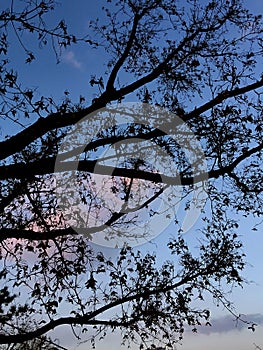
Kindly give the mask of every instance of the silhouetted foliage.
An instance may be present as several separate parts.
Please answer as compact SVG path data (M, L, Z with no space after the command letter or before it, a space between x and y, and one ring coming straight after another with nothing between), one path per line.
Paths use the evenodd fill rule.
M83 340L91 327L95 332L87 337L94 346L96 338L104 338L110 330L120 329L123 343L136 343L139 349L160 349L159 345L172 349L187 327L196 332L198 326L209 325L210 313L205 300L209 294L239 319L225 293L226 288L244 284L242 272L245 266L245 255L240 240L236 215L259 217L262 213L262 91L263 82L262 61L263 29L261 16L252 15L239 0L199 1L135 0L105 1L103 20L90 21L90 33L80 38L70 33L64 20L49 28L48 19L50 11L55 11L55 0L30 0L21 2L11 1L0 13L0 99L1 117L15 124L18 131L0 142L0 231L1 253L0 324L0 344L7 344L5 349L37 349L43 336L60 325L69 325L76 336ZM87 49L104 53L107 70L104 76L95 76L91 66L89 83L97 95L92 100L80 95L78 101L71 101L69 92L66 88L62 103L48 96L41 96L32 88L23 86L9 56L10 40L16 40L25 52L25 64L33 64L39 53L27 48L22 35L26 32L45 49L52 47L59 62L60 51L75 43L85 43ZM160 199L172 210L176 200L180 199L186 212L197 188L201 188L208 196L201 217L203 227L196 233L198 238L194 248L183 234L182 223L175 213L167 245L159 248L167 253L167 260L160 262L154 253L143 253L127 244L119 248L117 257L113 259L90 244L90 240L106 231L108 240L133 238L135 230L147 238L149 220L161 214L158 205ZM92 133L103 117L95 112L104 107L116 108L114 102L125 102L129 95L138 101L163 108L170 112L165 120L160 118L160 128L141 123L111 124L98 133L84 149L76 150L77 158L69 151L58 155L59 149L71 126L87 115L88 130ZM160 130L173 128L175 113L193 131L202 146L207 165L206 180L198 163L190 164L178 143ZM118 158L112 176L104 174L113 155L105 153L110 148L136 138L147 159L134 156L134 149L124 148L124 152L132 157ZM154 159L153 144L170 157L161 170L149 161ZM74 191L68 184L68 176L75 159L79 161ZM174 183L182 189L177 198L167 194ZM56 179L57 165L63 168L61 180ZM52 343L41 344L41 349L52 349ZM176 175L169 170L171 163L177 170Z

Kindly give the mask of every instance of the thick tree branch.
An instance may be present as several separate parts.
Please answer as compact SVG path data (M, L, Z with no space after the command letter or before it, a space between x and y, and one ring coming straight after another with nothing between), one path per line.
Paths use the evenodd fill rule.
M243 153L239 156L231 163L218 169L209 171L208 174L204 172L196 174L192 177L187 177L183 172L176 174L173 176L169 176L162 174L133 169L114 167L99 164L99 160L87 160L58 162L55 169L56 158L54 157L28 163L21 163L3 166L0 167L0 180L4 180L9 178L22 179L38 175L43 175L57 172L57 173L75 170L104 175L126 177L147 180L156 183L165 183L171 185L181 185L185 186L205 180L208 178L216 178L225 174L232 170L240 163L244 160L249 158L252 155L262 150L263 146L263 142L257 146Z
M245 193L253 192L257 192L256 191L255 189L250 189L246 184L242 182L236 174L230 171L229 173L228 171L228 176L233 179L238 187L239 188Z
M181 51L179 50L183 50L184 46L192 40L201 32L203 32L201 30L197 30L197 31L193 33L189 36L186 36L178 46L170 52L164 60L149 73L143 77L126 86L122 88L117 91L118 97L119 98L121 98L135 91L149 83L153 82L156 79L162 74L167 66L167 64Z
M225 100L229 98L239 96L262 87L263 87L263 75L262 78L254 83L240 88L237 88L233 90L226 90L222 92L217 96L213 99L201 106L196 108L192 111L188 113L187 113L181 118L185 121L188 121L194 117L199 115L211 109Z
M87 108L77 112L59 113L53 113L45 118L39 118L35 123L23 130L17 134L4 141L0 142L0 161L22 150L32 142L44 135L49 131L58 128L62 128L76 123L87 115L96 111L101 108L105 107L107 103L112 99L108 98L105 98L105 95L101 95L101 97L96 100L97 101Z
M129 302L143 298L148 298L149 296L167 292L175 289L185 284L189 281L197 277L203 273L207 272L202 270L186 276L178 282L164 287L149 289L145 291L139 292L138 291L130 295L120 298L113 302L107 304L94 311L89 313L82 316L72 317L64 317L51 321L45 325L33 331L25 333L5 335L6 334L0 334L0 344L20 343L36 338L61 325L91 325L98 324L95 318L99 315L120 305L123 305ZM114 326L118 326L117 322ZM121 324L124 326L126 324Z
M3 228L0 229L0 242L10 238L17 239L26 239L32 241L47 240L51 239L52 240L57 237L60 237L70 235L77 235L78 233L75 229L70 227L68 228L51 230L47 232L43 232L34 230L23 229Z
M217 96L213 99L203 105L198 107L191 111L179 117L186 122L196 117L218 105L229 98L236 97L255 90L263 86L263 78L252 84L248 85L232 90L226 90L222 92ZM151 131L143 132L139 132L138 134L125 136L124 135L107 137L90 142L85 148L85 152L93 150L97 148L129 139L137 138L147 140L154 138L160 137L165 135L165 132L157 128ZM73 155L78 154L78 150L76 147L72 152L68 152L60 155L60 159L63 160L69 158ZM173 128L173 121L165 124L166 129ZM83 147L79 147L80 152L79 153L83 152Z
M50 114L47 118L39 118L37 122L30 126L26 129L4 141L0 142L0 161L20 151L38 138L42 136L46 133L56 128L62 128L74 124L89 114L95 112L99 109L105 107L109 101L118 99L121 89L114 92L110 95L102 94L101 97L96 100L96 102L86 109L78 112L72 112L63 114L59 113ZM185 121L187 121L214 107L230 97L235 97L254 90L263 86L263 78L255 83L239 88L230 91L226 91L220 94L214 99L188 113L180 117ZM97 140L89 144L85 150L88 150L118 141L124 140L128 137L119 136L121 137L113 137ZM156 129L146 134L142 133L135 136L140 138L149 139L153 137L163 136L163 131Z
M245 151L239 156L230 164L228 166L224 167L227 171L231 171L235 169L239 164L240 163L254 154L261 151L263 148L263 142L257 146L249 150Z

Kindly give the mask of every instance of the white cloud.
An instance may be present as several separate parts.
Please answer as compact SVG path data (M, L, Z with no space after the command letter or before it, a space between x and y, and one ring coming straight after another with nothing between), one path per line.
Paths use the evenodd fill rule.
M215 319L211 321L212 326L197 327L198 329L198 333L207 334L207 335L213 333L224 333L229 332L233 330L237 330L240 331L245 328L248 328L249 324L247 324L241 321L236 321L233 316L229 315ZM253 322L258 325L259 325L263 324L263 315L261 314L250 314L245 316L245 320L249 322L249 323L253 323Z
M78 69L80 69L82 68L82 64L76 57L74 52L72 51L68 51L64 53L62 57L63 61L69 64Z

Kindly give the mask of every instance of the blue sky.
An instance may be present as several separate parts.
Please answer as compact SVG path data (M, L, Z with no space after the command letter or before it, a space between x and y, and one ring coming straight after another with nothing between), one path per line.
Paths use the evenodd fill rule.
M29 65L24 65L25 58L19 44L14 40L11 46L12 55L21 81L27 86L39 88L39 93L59 99L63 97L63 91L69 90L72 97L78 101L79 94L91 98L95 98L95 91L89 86L90 74L102 75L106 69L105 65L105 57L101 51L86 49L84 44L69 47L62 55L60 64L56 64L56 59L52 51L46 48L38 51L37 60ZM250 231L254 221L252 217L246 221L242 219L240 232L247 256L248 265L244 273L246 278L254 282L241 289L236 289L229 298L235 302L237 310L241 313L251 315L251 318L259 320L263 323L263 257L262 253L263 247L262 231ZM243 350L254 349L253 342L263 346L263 326L259 326L254 333L245 328L239 329L235 328L235 324L230 319L226 318L227 312L221 308L216 308L211 301L211 306L214 312L212 318L216 319L215 326L211 328L211 333L207 334L201 330L201 334L194 335L190 332L186 334L183 344L177 349L188 350L198 350L211 348L215 350L232 350L236 348ZM65 0L58 7L53 19L63 17L69 25L72 32L76 30L80 33L86 33L90 19L98 17L103 1ZM96 350L105 350L118 349L119 335L107 338L107 342L98 343ZM246 5L254 12L263 13L263 5L262 0L245 0ZM1 126L2 136L17 132L17 127L12 126L7 122L3 122ZM71 342L65 327L61 327L55 334L62 339L64 345ZM167 238L168 231L164 231L155 241L157 246ZM142 247L145 251L153 249L153 245L149 244ZM84 350L90 347L86 344L78 349ZM194 234L189 231L188 235Z

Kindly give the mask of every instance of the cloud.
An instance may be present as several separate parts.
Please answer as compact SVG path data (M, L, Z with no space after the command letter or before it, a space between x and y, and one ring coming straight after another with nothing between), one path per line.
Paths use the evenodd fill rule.
M249 325L241 321L236 321L233 316L229 315L226 316L211 320L211 322L212 326L208 326L198 327L198 333L204 334L208 335L212 333L226 333L235 330L241 331L249 326ZM258 325L263 324L263 315L261 314L249 314L245 316L242 318L250 323L253 323Z
M65 62L69 64L78 69L80 69L82 68L82 64L76 57L74 52L72 51L68 51L64 53L62 58L64 62Z

